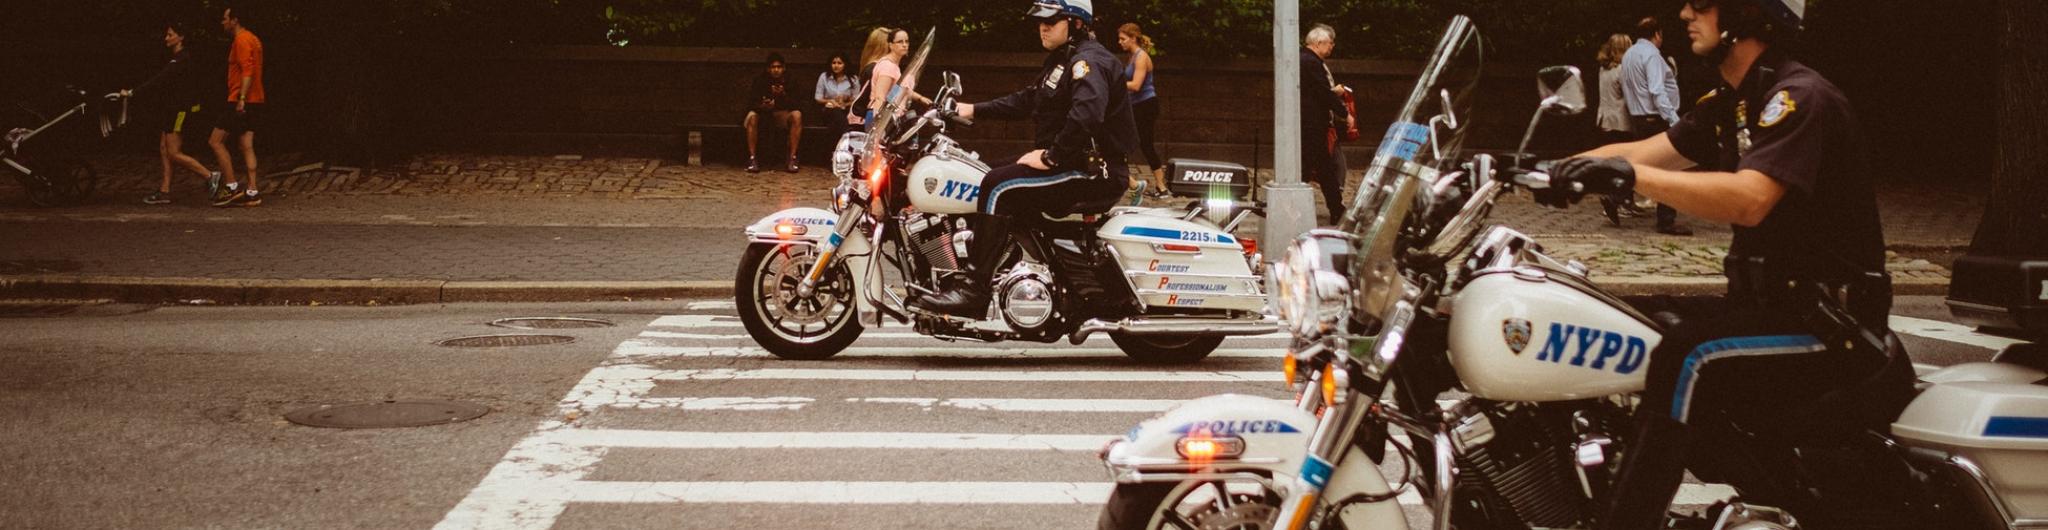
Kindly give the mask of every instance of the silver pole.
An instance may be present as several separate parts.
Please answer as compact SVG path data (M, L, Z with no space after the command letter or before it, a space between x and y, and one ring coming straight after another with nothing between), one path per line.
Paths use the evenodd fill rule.
M1267 187L1267 217L1263 224L1264 256L1270 263L1284 258L1285 250L1293 239L1316 225L1314 193L1302 180L1302 142L1308 140L1301 137L1300 36L1299 0L1274 0L1274 144L1275 178Z

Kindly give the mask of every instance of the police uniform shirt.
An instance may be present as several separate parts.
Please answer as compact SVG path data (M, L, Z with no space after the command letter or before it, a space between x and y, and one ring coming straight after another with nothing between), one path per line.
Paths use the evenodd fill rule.
M1843 280L1857 273L1883 271L1884 246L1872 183L1863 160L1856 120L1842 92L1816 72L1774 50L1767 50L1744 77L1741 88L1724 86L1703 96L1691 111L1667 132L1677 150L1704 170L1730 172L1755 169L1785 187L1785 194L1757 227L1735 226L1730 255L1763 257L1778 273L1806 279Z
M1086 39L1049 54L1035 83L1017 92L976 106L976 115L1000 119L1030 117L1035 121L1034 148L1048 150L1047 162L1053 169L1086 171L1088 155L1092 152L1105 160L1111 176L1126 177L1125 155L1137 147L1137 130L1124 85L1122 63L1096 40Z

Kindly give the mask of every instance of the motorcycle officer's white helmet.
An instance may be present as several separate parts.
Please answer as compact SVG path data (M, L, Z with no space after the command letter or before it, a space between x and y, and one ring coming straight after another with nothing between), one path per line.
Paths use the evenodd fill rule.
M1071 16L1080 20L1085 24L1093 25L1092 0L1034 0L1031 8L1027 11L1026 16L1032 19L1041 19L1059 16Z

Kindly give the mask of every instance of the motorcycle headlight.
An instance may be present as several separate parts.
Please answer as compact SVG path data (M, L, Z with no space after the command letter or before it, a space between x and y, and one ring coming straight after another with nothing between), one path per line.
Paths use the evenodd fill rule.
M868 136L863 132L855 131L846 133L839 141L833 150L832 161L832 170L834 175L844 181L849 181L855 179L859 155L866 147Z
M1287 257L1274 272L1278 290L1275 310L1296 336L1305 339L1314 339L1335 330L1348 316L1351 284L1343 272L1352 253L1353 243L1351 236L1340 231L1319 229L1302 236L1291 246Z

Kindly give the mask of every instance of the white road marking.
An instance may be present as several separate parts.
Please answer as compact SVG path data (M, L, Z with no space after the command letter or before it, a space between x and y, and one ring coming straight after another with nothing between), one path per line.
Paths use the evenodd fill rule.
M1283 376L1279 371L1233 372L1084 371L976 371L954 370L844 370L822 369L686 369L661 371L651 379L658 381L807 380L927 381L984 381L1017 382L1070 381L1087 382L1281 382ZM624 367L605 367L600 371Z
M648 324L649 327L683 327L687 328L706 327L724 327L737 328L742 327L742 323L737 316L712 315L665 315L657 318Z
M689 310L728 310L735 309L735 302L728 300L712 300L710 301L699 301L691 302L685 307Z
M2022 344L2028 342L2019 340L1979 333L1968 326L1940 321L1893 315L1889 319L1889 327L1896 332L1937 340L1974 346L1998 351L2015 344Z
M816 401L812 398L798 397L775 397L763 398L741 397L673 397L659 398L636 397L618 399L604 405L613 408L640 409L745 411L798 410Z
M1184 400L1108 399L1031 399L983 398L846 398L849 403L895 404L916 406L928 411L941 407L971 410L1011 412L1162 412L1184 403Z
M988 347L850 347L833 357L833 359L868 358L915 358L919 357L950 358L1122 358L1127 356L1122 350L1113 348L1046 348ZM625 343L620 346L625 356L649 358L684 357L776 358L773 354L757 346L670 346L638 340ZM1212 352L1210 358L1265 358L1278 359L1286 355L1285 348L1224 348Z
M642 332L639 337L647 338L709 340L753 340L752 336L746 334L700 333L651 330ZM866 339L934 338L929 335L905 331L865 331L858 337ZM1282 339L1286 336L1278 333L1270 333L1258 335L1237 335L1225 337L1227 339L1277 339ZM1107 340L1108 334L1097 334L1089 337L1089 341ZM728 327L723 323L714 323L709 327Z
M563 502L662 504L701 503L849 504L1015 504L1056 505L1099 504L1107 500L1114 483L1024 482L597 482L581 481L555 485L533 492L535 497L557 497Z
M1093 453L1118 435L1059 435L1037 434L841 432L698 432L596 429L577 428L554 431L539 436L544 442L564 446L589 448L696 449L872 449L1062 451Z

